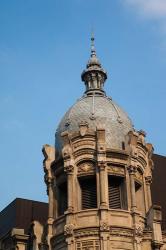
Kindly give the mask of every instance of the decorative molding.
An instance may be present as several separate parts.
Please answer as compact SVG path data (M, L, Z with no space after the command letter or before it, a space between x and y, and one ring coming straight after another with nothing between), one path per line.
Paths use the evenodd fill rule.
M83 163L78 166L78 173L81 173L94 172L95 168L93 163L89 162L85 162L87 163Z
M127 169L130 175L133 174L134 176L137 171L137 167L132 165L131 165L127 167Z
M120 166L108 166L108 172L109 174L118 175L123 175L124 177L125 172L124 168Z
M135 236L142 237L143 235L143 227L142 229L141 225L137 224L136 223L134 231L135 235Z
M103 221L101 221L100 226L100 231L108 232L110 228L107 222Z
M83 138L84 137L88 129L88 123L83 121L81 122L80 122L79 126L80 130L80 134Z
M98 229L96 229L92 228L94 229L89 230L91 229L76 230L75 233L75 237L78 238L89 236L99 236L99 232Z
M120 228L110 228L110 235L114 236L123 237L131 237L129 238L133 237L133 230Z
M85 148L87 149L83 148L78 149L77 151L75 151L73 155L75 158L83 156L84 158L88 156L90 156L94 158L95 152L95 148Z
M74 210L73 206L71 206L67 208L67 213L70 214L68 213L73 213L74 211Z
M75 150L80 147L85 147L88 148L86 147L94 148L95 146L95 142L94 141L86 140L79 140L81 141L74 142L73 145L74 150Z
M105 169L107 165L105 161L99 161L98 164L99 169L101 170L105 170Z
M143 179L142 177L143 177L141 173L138 171L135 172L135 177L138 181L142 183Z
M66 224L64 227L64 235L67 236L73 235L74 225L72 224Z
M65 164L64 167L64 171L69 174L69 173L73 173L74 171L74 166L71 164Z
M151 185L152 181L152 176L146 176L145 179L145 181L147 185Z

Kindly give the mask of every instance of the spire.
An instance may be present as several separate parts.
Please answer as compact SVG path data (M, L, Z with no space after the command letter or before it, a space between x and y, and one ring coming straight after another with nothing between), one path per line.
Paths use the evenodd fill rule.
M94 37L94 33L92 31L91 38L91 57L96 56L96 52L94 43L95 39Z
M86 66L86 68L83 72L81 76L82 80L85 83L86 89L85 93L89 94L93 94L96 93L101 95L105 94L104 90L103 89L104 83L107 78L107 74L105 70L103 69L99 60L97 57L94 43L95 39L93 34L92 32L91 39L91 53L90 58Z

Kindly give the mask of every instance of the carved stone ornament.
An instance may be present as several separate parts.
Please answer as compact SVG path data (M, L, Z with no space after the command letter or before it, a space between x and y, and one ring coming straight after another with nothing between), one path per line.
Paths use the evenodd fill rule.
M135 174L135 178L138 179L141 183L142 181L142 174L138 171L136 171Z
M78 168L78 172L80 173L81 172L89 172L94 170L94 165L93 164L88 162L89 163L85 163L81 164Z
M107 165L106 164L104 161L100 161L99 163L98 161L98 166L100 170L104 170Z
M135 235L141 237L142 237L143 233L143 229L138 223L135 227Z
M108 168L108 172L115 175L118 174L116 175L120 174L118 175L124 175L125 171L124 173L124 168L119 166L109 166Z
M131 174L135 174L137 170L137 168L138 167L131 165L127 167L127 169L130 175Z
M82 121L79 125L80 130L80 134L82 137L85 136L86 133L88 128L88 124L89 123L85 122Z
M152 176L146 176L145 179L147 185L151 185L152 181Z
M133 237L133 231L132 230L119 228L120 229L116 228L110 228L110 235L114 236L123 237Z
M109 231L109 227L107 223L108 222L101 221L100 226L100 230L103 231Z
M64 171L68 173L72 173L74 170L74 166L71 164L65 164L64 169Z
M69 236L73 234L74 226L73 224L66 224L64 227L64 235Z

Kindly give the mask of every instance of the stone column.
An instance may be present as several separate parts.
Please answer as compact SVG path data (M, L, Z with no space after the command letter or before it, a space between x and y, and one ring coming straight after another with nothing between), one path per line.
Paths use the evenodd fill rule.
M48 225L47 230L47 242L50 247L50 240L53 234L53 230L54 214L54 201L53 184L53 179L54 178L50 177L45 178L48 180L46 180L47 186L48 202L48 214L47 227Z
M150 186L152 182L152 177L151 176L147 176L146 178L145 176L146 188L147 192L148 206L149 210L152 205L151 192Z
M107 207L108 203L107 205L108 201L107 203L108 197L105 195L107 195L106 188L107 182L108 184L106 169L106 164L103 162L99 162L98 164L99 168L100 184L100 208L104 208Z
M48 217L48 218L52 218L54 217L53 210L54 212L54 208L53 206L54 202L53 187L53 180L52 178L48 178L47 186L48 192L49 202Z
M136 171L136 167L132 166L129 166L128 168L130 181L130 185L131 199L131 210L134 212L135 211L137 206L136 205L136 198L135 189L135 185L134 176Z
M68 213L72 213L73 211L73 180L74 166L72 165L67 165L69 166L65 166L65 171L67 174L67 200L68 204L67 205L67 209Z

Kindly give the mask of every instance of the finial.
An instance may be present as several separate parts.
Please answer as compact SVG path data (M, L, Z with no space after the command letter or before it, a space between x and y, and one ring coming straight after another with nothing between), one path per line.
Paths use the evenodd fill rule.
M94 34L93 30L92 29L91 36L91 57L94 56L96 56L96 52L94 42L95 41Z
M85 94L86 93L91 95L92 94L105 95L105 91L103 89L105 80L107 79L107 74L105 70L103 69L99 60L97 57L95 48L94 43L94 39L95 41L93 30L91 33L91 55L86 67L87 68L83 71L81 76L83 81L85 82L86 90Z

